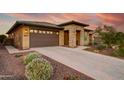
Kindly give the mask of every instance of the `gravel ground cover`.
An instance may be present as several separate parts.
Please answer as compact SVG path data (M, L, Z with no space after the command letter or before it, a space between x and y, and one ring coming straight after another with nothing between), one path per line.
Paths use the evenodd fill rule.
M29 53L31 52L22 53L14 54L10 55L4 47L0 47L0 79L7 80L26 80L25 73L25 65L23 63L24 57ZM94 79L90 77L73 69L69 67L54 60L44 55L42 55L44 59L48 60L50 62L53 67L53 74L51 79L54 80L60 80L67 79L67 77L71 76L75 77L80 80L92 80Z

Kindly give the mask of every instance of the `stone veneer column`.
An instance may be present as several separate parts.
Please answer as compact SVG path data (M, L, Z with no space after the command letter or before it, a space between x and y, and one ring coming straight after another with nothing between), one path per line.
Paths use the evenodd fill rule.
M80 44L81 46L84 45L84 30L81 30L80 33Z
M59 44L60 46L64 45L64 31L62 30L60 31L59 32Z
M76 47L76 30L73 26L69 31L69 47L73 47L72 48Z

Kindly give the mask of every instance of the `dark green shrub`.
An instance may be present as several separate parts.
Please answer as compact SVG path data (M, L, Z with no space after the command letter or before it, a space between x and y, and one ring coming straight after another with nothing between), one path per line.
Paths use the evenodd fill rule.
M40 58L41 57L40 54L39 54L36 52L31 52L33 53L29 53L26 57L24 61L25 66L26 65L32 61L32 60L36 58Z
M79 80L79 77L77 76L71 75L70 76L66 76L65 75L64 80Z
M0 43L3 43L4 41L7 37L6 35L0 35Z
M15 56L16 58L24 56L21 54L16 54Z
M115 56L120 57L124 57L124 48L120 48L120 49L114 51L112 55Z
M95 47L99 50L102 50L106 48L107 47L103 44L99 44Z
M25 73L27 78L30 80L49 80L51 77L53 70L52 66L51 65L51 64L46 61L39 58L35 58L34 60L27 65L26 64L26 69Z

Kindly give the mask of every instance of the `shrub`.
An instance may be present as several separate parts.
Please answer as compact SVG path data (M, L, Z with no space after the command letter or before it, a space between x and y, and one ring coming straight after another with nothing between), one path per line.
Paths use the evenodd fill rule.
M15 57L17 58L23 56L22 54L16 54Z
M46 61L39 58L35 58L34 60L27 65L26 64L26 69L25 73L27 78L31 80L49 80L51 77L53 70L52 66L51 65L51 64Z
M36 58L40 58L41 57L40 54L36 53L38 52L32 52L34 53L29 53L26 57L24 61L25 66L26 65L32 61L32 60Z
M66 76L65 75L64 80L79 80L79 78L80 77L71 75L70 76Z
M102 50L106 48L107 47L103 44L99 44L95 47L99 50Z
M6 35L0 35L0 43L3 43L4 41L7 37Z
M119 48L121 49L115 50L112 54L113 56L122 57L124 57L124 48Z

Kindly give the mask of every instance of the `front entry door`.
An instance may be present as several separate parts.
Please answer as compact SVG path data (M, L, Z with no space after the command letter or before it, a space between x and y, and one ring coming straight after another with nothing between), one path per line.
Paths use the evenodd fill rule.
M69 31L64 31L64 45L69 45Z

